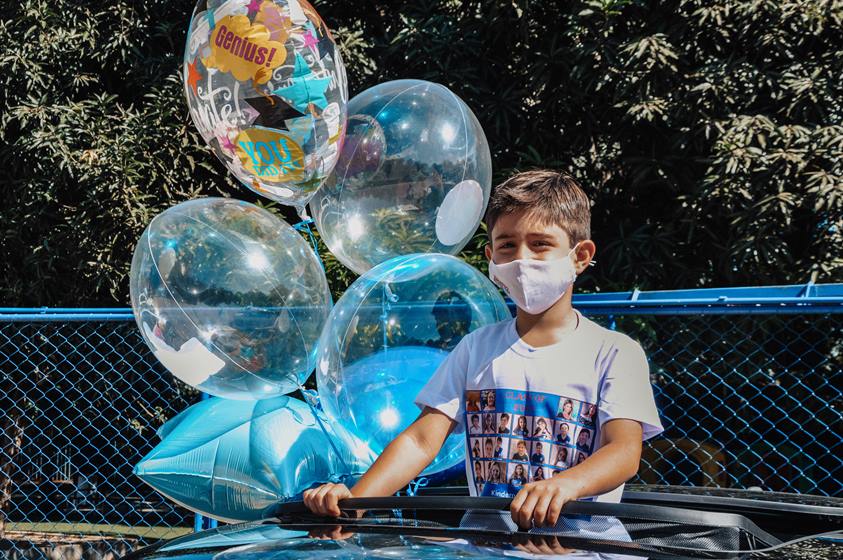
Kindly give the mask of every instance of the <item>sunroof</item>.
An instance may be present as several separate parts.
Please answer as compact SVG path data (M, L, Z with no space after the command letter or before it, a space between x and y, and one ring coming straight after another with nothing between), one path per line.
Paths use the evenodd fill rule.
M553 528L536 528L522 532L512 523L508 510L509 500L496 498L424 496L356 499L343 501L343 506L349 510L366 509L366 516L331 519L315 517L299 502L279 504L272 513L283 528L310 528L342 526L343 530L355 533L389 533L446 538L469 537L502 544L534 539L543 542L550 538L559 546L593 551L626 553L643 556L673 558L677 556L707 558L728 558L781 546L783 542L742 515L652 505L575 502L566 505L562 519Z

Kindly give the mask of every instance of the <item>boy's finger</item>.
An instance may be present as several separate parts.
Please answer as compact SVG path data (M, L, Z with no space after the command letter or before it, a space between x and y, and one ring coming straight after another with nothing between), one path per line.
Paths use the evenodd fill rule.
M522 488L512 500L510 506L510 511L514 521L522 505L527 498L528 492L527 488Z
M314 513L319 513L313 510L316 506L314 498L316 493L316 489L307 489L303 494L303 501L305 505L310 511Z
M338 502L340 498L340 493L338 489L334 489L325 495L324 502L326 509L330 515L337 517L341 515L341 511L338 506Z
M318 510L319 514L324 515L328 515L327 510L325 506L325 496L330 492L332 488L332 484L326 484L319 488L314 499L314 501Z
M547 519L547 523L551 526L556 525L558 521L563 507L565 503L565 499L562 496L558 495L552 499L548 508Z
M533 514L534 526L539 527L544 526L547 518L547 511L552 499L552 495L548 493L542 496L537 501Z
M522 529L530 529L532 525L533 510L534 511L538 498L535 492L530 492L519 510L517 518L515 521Z

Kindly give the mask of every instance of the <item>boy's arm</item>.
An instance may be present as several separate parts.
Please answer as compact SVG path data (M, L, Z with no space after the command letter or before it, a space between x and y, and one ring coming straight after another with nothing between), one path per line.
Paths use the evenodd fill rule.
M642 445L642 425L638 421L626 419L613 419L601 427L604 444L582 463L566 470L550 479L526 484L514 498L510 507L512 518L522 529L531 528L531 522L536 526L553 526L557 522L563 506L569 501L600 494L613 490L635 475L639 467Z
M316 514L330 516L340 516L341 512L338 506L338 500L354 497L389 496L403 488L419 474L436 456L448 436L456 425L455 421L443 413L427 406L415 421L389 444L375 462L350 491L344 484L327 484L304 492L303 499L306 506Z

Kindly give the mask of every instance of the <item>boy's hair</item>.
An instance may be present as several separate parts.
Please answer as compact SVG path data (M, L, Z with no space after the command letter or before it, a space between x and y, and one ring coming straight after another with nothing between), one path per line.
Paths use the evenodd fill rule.
M508 413L502 413L501 415L501 419L509 419L509 417L510 417Z
M567 174L548 170L533 170L516 174L494 188L490 197L485 218L490 239L495 224L500 217L517 210L526 209L544 225L559 225L568 236L572 246L581 241L590 238L590 201L581 187L574 178Z

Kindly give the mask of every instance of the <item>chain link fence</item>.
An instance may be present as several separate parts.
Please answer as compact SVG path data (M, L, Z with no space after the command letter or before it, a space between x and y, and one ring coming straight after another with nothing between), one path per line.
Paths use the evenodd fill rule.
M166 420L201 398L196 391L174 380L147 349L127 309L30 313L7 309L0 311L0 378L3 384L0 411L0 547L8 558L63 557L112 557L162 536L171 536L192 530L194 514L167 501L132 475L132 467L157 443L156 431ZM637 482L747 488L843 496L843 435L840 430L843 407L843 285L835 305L808 307L776 301L748 307L665 305L655 309L635 303L607 305L583 295L575 305L598 322L626 333L641 342L650 358L652 380L666 433L646 445Z

